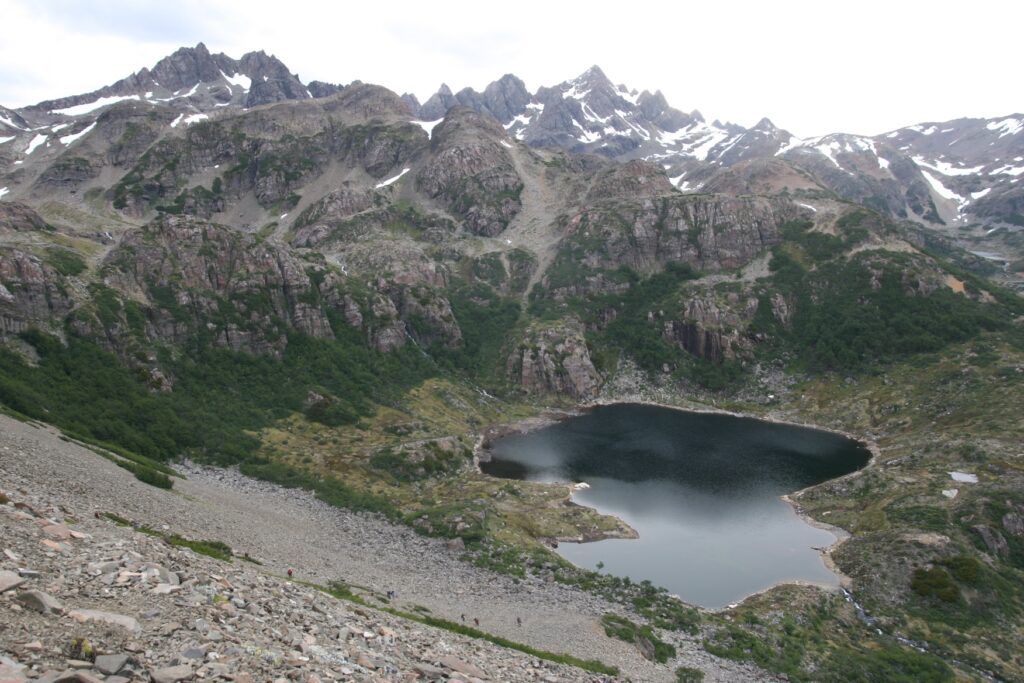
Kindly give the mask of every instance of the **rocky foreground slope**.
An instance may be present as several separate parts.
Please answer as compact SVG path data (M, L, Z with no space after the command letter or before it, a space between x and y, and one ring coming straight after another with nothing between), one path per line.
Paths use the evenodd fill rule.
M672 680L671 669L645 661L631 646L606 638L596 622L601 612L613 608L599 599L553 584L517 582L463 564L440 540L425 539L371 517L330 508L308 497L226 473L193 468L174 488L182 493L155 491L89 451L60 439L54 432L0 417L0 490L9 499L0 509L3 555L0 559L0 605L1 681L142 681L227 680L373 681L414 680L593 681L610 679L331 597L305 583L348 579L369 602L381 601L387 590L398 591L389 606L459 620L479 619L481 628L546 650L567 651L615 665L632 680ZM264 564L217 561L115 523L101 513L113 513L163 533L226 541L238 555L249 554ZM682 640L677 663L705 669L708 680L770 680L754 668L714 658L691 640ZM287 566L296 569L295 582L283 578ZM74 644L87 639L88 649Z

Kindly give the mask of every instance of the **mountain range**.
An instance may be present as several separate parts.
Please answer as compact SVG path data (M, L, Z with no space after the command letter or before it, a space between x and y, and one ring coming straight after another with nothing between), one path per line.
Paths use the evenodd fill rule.
M539 148L551 147L623 161L642 160L659 164L676 187L685 192L777 193L783 191L826 191L894 217L912 219L958 240L966 247L1007 271L1007 281L1015 281L1022 252L1020 230L1024 225L1024 113L994 118L921 123L872 137L842 133L803 139L763 119L751 128L718 121L707 122L697 110L687 113L671 107L661 93L640 92L612 83L597 65L574 79L530 93L521 79L508 73L479 92L466 88L454 93L445 84L422 105L414 95L402 95L410 117L426 126L441 120L454 105L494 116L511 138ZM91 93L45 101L16 111L0 107L0 162L6 166L1 191L17 196L27 182L21 165L52 156L78 140L105 109L118 102L138 101L179 113L170 126L184 125L275 102L330 97L349 87L316 81L305 84L279 60L262 52L246 53L240 60L209 52L202 43L193 48L183 48L154 65Z

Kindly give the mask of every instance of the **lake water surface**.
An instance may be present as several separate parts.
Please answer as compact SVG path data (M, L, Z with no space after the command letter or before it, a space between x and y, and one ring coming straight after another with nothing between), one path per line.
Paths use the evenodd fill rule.
M868 462L871 454L862 444L832 433L738 417L686 412L648 405L618 404L596 408L585 414L530 433L505 437L492 443L492 462L480 464L484 472L495 476L551 482L585 482L591 486L574 494L575 501L621 518L639 532L639 540L608 540L583 544L561 543L558 552L577 565L592 570L602 561L603 571L640 581L647 579L694 604L716 609L785 580L837 585L837 577L825 567L816 547L828 546L835 540L833 533L807 525L780 496L857 470Z

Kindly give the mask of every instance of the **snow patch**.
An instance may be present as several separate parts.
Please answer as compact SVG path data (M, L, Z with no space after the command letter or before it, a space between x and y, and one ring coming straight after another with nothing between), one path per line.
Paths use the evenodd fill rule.
M26 155L29 155L33 153L35 149L46 142L48 138L47 135L41 134L37 134L29 144L25 152Z
M51 132L55 133L60 131L70 126L70 123L65 123L57 125L51 127Z
M0 116L0 122L12 128L19 130L25 130L20 126L16 125L12 120L2 116Z
M6 187L2 187L4 188L0 188L0 198L9 193L9 189Z
M129 96L116 96L102 97L92 102L51 111L50 114L61 114L69 116L76 116L88 113L100 108L124 101L140 99L138 95L133 95Z
M16 136L8 136L6 137L0 137L0 144L2 144L10 141L15 139Z
M817 151L828 158L835 166L841 170L845 170L835 158L834 153L842 149L842 145L838 141L833 141L826 144L817 145L813 147Z
M976 474L965 473L957 471L948 472L954 481L965 483L978 483L978 478Z
M173 121L171 122L170 127L174 128L178 126L178 125L183 119L185 115L183 114L179 114L177 118Z
M573 125L581 130L581 134L576 139L582 143L587 144L601 140L601 134L589 131L582 126L579 122L573 119Z
M888 169L890 165L889 161L879 156L877 158L878 164L881 169Z
M563 99L573 98L574 99L581 100L587 96L591 91L591 90L582 91L578 90L578 86L574 83L570 89L562 93Z
M1024 120L1013 118L1008 118L1003 120L990 122L986 127L988 130L995 131L1002 130L999 136L1000 138L1009 135L1014 135L1024 130Z
M1024 167L1015 167L1007 165L998 169L989 172L989 175L1003 174L1008 175L1015 176L1019 176L1024 173Z
M503 126L507 131L517 124L524 126L528 125L531 121L532 117L524 115L517 115L507 124Z
M192 124L209 118L208 114L202 113L185 116L184 123L188 126Z
M379 189L388 186L392 184L398 180L407 173L409 172L410 168L404 168L399 174L380 183L375 186L375 189Z
M288 213L285 213L280 216L279 220L281 220L285 219L288 215Z
M922 170L922 174L932 187L935 192L944 198L956 201L961 208L969 201L945 187L939 180L926 171Z
M537 103L531 102L526 105L526 108L536 110L538 113L543 112L545 105L542 103Z
M428 135L428 139L432 137L432 131L444 118L433 121L423 121L415 120L411 122L423 128Z
M984 166L979 166L971 168L958 168L947 162L939 160L929 162L919 155L912 158L918 166L923 166L947 176L959 176L972 175L981 171Z
M505 147L510 149L513 148L513 145L507 141L501 139L500 144L501 144Z
M93 123L81 131L81 132L60 137L59 139L61 143L67 146L84 136L93 130L97 124L94 121Z
M243 74L236 73L231 76L226 75L223 71L220 71L221 75L230 85L242 88L247 93L251 86L251 79Z
M959 492L956 488L951 489L942 489L942 495L949 499L955 499Z
M794 136L791 136L787 142L775 153L775 156L780 156L792 149L793 149L802 145L804 141L801 139Z
M802 203L798 203L798 207L799 206L809 209L813 212L817 213L818 210L815 207L808 204Z
M679 187L680 182L682 181L685 176L685 173L683 173L678 176L669 178L670 182L673 186Z
M895 131L890 133L885 137L889 138L893 138L899 136L900 132L901 131Z
M992 188L986 188L980 191L971 193L972 199L979 199L985 196L991 192Z
M620 86L617 90L617 94L621 97L635 106L638 106L639 93L635 90L631 92L627 90L624 86Z
M584 116L589 122L596 123L606 124L611 117L601 117L594 112L584 101L581 105L582 111Z

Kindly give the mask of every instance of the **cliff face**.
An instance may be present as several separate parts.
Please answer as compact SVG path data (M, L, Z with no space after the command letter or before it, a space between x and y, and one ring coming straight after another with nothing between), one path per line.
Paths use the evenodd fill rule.
M520 195L523 186L508 151L505 133L493 119L467 109L457 108L450 111L447 117L433 132L432 156L416 178L416 187L430 198L439 200L448 210L464 221L467 229L474 234L492 236L500 234L521 209Z
M721 195L683 195L674 194L604 201L586 207L567 221L566 234L559 246L559 253L544 282L559 296L578 295L584 292L615 292L626 286L613 274L623 266L643 276L659 272L669 264L684 265L697 272L710 273L743 267L782 240L779 227L787 222L809 214L809 210L782 198L752 197L733 197Z
M592 363L581 323L571 320L557 326L533 327L528 331L507 360L506 367L509 379L517 387L529 394L554 394L566 396L579 400L593 399L600 390L602 379Z
M51 323L59 323L71 309L72 302L66 288L61 285L62 278L54 269L36 256L17 249L0 249L0 339L18 334L32 327L50 327Z

